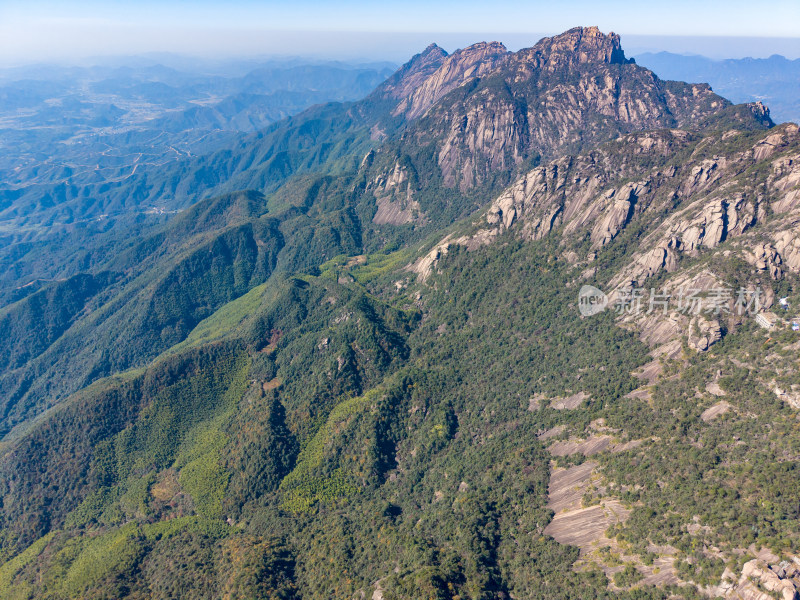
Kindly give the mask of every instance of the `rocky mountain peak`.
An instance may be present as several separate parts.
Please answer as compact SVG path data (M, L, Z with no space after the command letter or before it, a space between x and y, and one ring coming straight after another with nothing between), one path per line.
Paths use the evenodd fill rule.
M396 104L392 114L420 124L410 123L409 139L416 145L421 141L435 139L438 145L437 160L445 186L459 188L464 192L537 158L551 158L633 131L679 128L692 130L727 127L741 130L766 129L773 126L764 105L736 106L713 92L708 85L662 81L652 72L625 58L618 34L601 32L597 27L576 27L556 36L543 39L532 47L512 54L502 44L482 42L457 51L443 59L433 73Z
M549 74L587 64L592 65L633 64L633 59L626 59L620 44L620 36L614 33L604 34L596 26L573 28L560 35L542 39L532 47L512 54L501 42L480 42L454 52L449 56L440 48L433 43L423 52L414 57L380 88L382 95L400 101L392 114L412 119L420 117L449 92L473 79L486 76L499 71L508 70L519 80L526 80L535 72Z
M409 96L439 68L448 56L447 52L433 42L422 52L414 56L372 93L377 96L397 100L405 99Z
M764 104L760 101L756 101L756 102L748 104L752 113L758 118L771 122L770 113L770 109Z
M595 26L589 27L575 27L559 35L543 39L530 49L521 50L516 56L521 60L534 63L533 66L552 71L565 66L576 64L596 63L603 64L627 64L634 63L634 59L626 59L620 43L620 36L614 33L604 34Z
M405 113L408 118L414 118L422 115L441 98L451 91L473 78L482 76L495 69L498 65L509 53L505 46L499 42L481 42L456 51L441 62L439 68L409 97L396 108L395 114L401 114Z

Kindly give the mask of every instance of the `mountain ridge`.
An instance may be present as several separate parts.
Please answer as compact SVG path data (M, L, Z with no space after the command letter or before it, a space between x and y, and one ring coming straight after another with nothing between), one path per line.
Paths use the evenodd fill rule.
M477 46L448 57L437 47L431 47L399 70L388 82L410 77L402 86L374 93L360 103L318 107L254 134L237 146L194 159L179 161L167 170L141 169L123 181L88 185L35 186L30 189L4 192L6 221L20 225L95 217L98 211L121 213L143 205L176 210L205 195L251 188L265 192L270 180L280 183L286 175L324 169L344 154L314 155L303 161L286 160L282 151L289 139L295 141L294 155L321 124L329 137L338 136L337 147L357 146L367 149L385 136L402 137L404 118L385 114L391 105L411 102L412 125L446 93L482 78L465 70L482 55ZM512 127L522 144L529 138L531 147L520 149L533 160L538 153L548 158L565 148L576 149L578 123L591 117L598 131L613 128L646 128L661 126L693 127L693 121L719 113L730 104L703 86L692 87L691 103L681 106L675 103L687 90L676 90L632 64L624 64L618 37L604 36L596 28L576 29L519 52L508 55L492 44L480 46L499 59L481 68L484 80L503 75L496 93L504 93L509 86L516 86L507 101L506 115L497 115L468 127ZM606 79L599 84L584 74L580 84L582 102L558 87L561 77L575 77L588 63L595 60L604 66ZM739 113L729 115L747 127L763 127L771 125L767 111L750 114L738 108ZM437 123L437 128L449 127L461 146L475 133L459 131L456 123ZM480 99L470 94L473 105L460 108L456 119L466 118L469 110L480 110ZM655 118L645 118L637 104L638 98L654 107ZM460 57L467 57L465 63L445 76L441 69ZM475 165L463 183L465 190L471 186L482 167ZM535 116L550 109L547 122L559 123L556 132ZM453 166L448 167L444 178L461 180ZM576 61L562 60L571 47L576 48ZM43 217L31 218L44 203ZM389 106L375 100L388 94ZM449 163L468 159L460 156L445 160ZM549 86L551 97L536 88ZM629 88L635 83L647 97ZM534 83L530 78L537 73L544 78ZM395 104L392 94L404 97ZM334 117L345 125L330 123ZM180 181L169 173L181 173Z
M0 361L13 367L0 377L5 432L0 453L0 595L24 598L430 598L532 599L601 597L631 600L768 597L764 590L793 596L800 585L798 521L800 373L796 359L800 342L778 300L786 297L795 310L800 281L800 137L796 125L774 126L763 105L732 105L703 85L666 82L625 58L617 36L578 27L516 54L487 42L448 55L435 45L418 54L362 102L318 107L252 137L256 144L197 161L193 182L257 188L208 197L100 258L83 274L32 293L0 309ZM722 288L732 292L713 312L674 306L637 312L620 300L637 290L672 293L694 288L701 303ZM587 316L578 307L584 285L607 292L608 310ZM763 291L760 319L734 310L735 290ZM49 326L40 337L29 326L38 319Z
M733 106L703 86L668 83L624 58L618 35L604 35L596 28L577 28L511 54L500 43L480 43L447 56L435 44L413 58L362 103L318 106L251 137L253 141L238 152L229 150L196 160L200 167L188 176L177 170L154 189L166 195L175 185L185 190L213 188L221 181L233 195L235 189L284 190L307 169L328 169L335 179L312 184L302 205L297 203L276 220L268 209L247 215L237 230L219 234L216 242L201 251L183 250L161 261L204 264L202 252L223 252L216 275L229 277L234 262L249 257L236 276L235 292L224 292L226 302L253 285L263 283L275 267L293 270L315 267L308 258L300 256L299 244L325 244L335 253L354 253L388 235L417 239L470 214L485 203L485 194L498 193L524 171L525 166L592 145L596 140L638 129L683 125L707 128L706 120L731 120L740 128L771 127L768 115L757 106ZM75 372L63 380L73 387L51 382L69 363L80 364L87 382L154 357L173 343L179 343L206 314L170 316L175 310L161 301L151 283L126 267L128 277L114 279L106 294L121 294L117 312L135 296L152 308L146 313L136 309L141 336L148 335L149 343L107 347L101 342L90 350L63 351L88 335L83 329L102 331L101 339L133 327L130 315L103 317L101 326L92 324L98 315L75 315L74 331L65 331L42 356L0 378L7 418L16 412L40 409L73 388L80 379ZM209 287L197 301L179 293L178 305L213 312L221 300ZM389 132L368 161L359 158L360 152L377 148L371 130L382 125ZM324 210L331 212L314 234L314 215ZM408 106L407 119L398 123L397 107ZM160 234L151 235L155 249L165 247ZM256 195L260 204L270 202L265 195ZM121 269L112 261L103 270Z

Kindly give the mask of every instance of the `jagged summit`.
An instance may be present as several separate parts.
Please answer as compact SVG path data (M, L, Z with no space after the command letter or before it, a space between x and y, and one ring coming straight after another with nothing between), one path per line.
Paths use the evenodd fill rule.
M400 100L408 97L420 85L438 69L448 55L446 51L433 42L422 52L414 56L373 92L373 96Z
M604 34L595 26L589 27L576 27L556 36L544 38L531 48L521 50L515 55L518 60L534 62L537 67L546 66L552 69L563 64L576 63L634 64L634 59L625 59L625 54L621 47L619 35L612 32Z
M449 55L436 44L431 44L421 53L416 55L390 78L377 92L381 96L400 100L393 114L412 119L419 117L449 92L472 79L498 73L514 73L514 79L527 79L537 71L549 73L577 66L595 63L599 65L623 65L634 64L634 59L627 59L621 47L619 35L614 33L604 34L595 26L574 28L556 36L544 38L533 46L516 52L510 52L501 42L479 42L458 50Z
M617 33L605 33L594 27L576 27L559 35L542 39L532 47L512 53L500 42L480 42L446 55L437 45L414 57L381 90L382 96L396 101L390 115L404 121L412 147L407 152L414 154L418 144L437 143L436 159L445 185L466 191L528 163L574 152L628 132L669 128L694 130L734 126L738 129L759 129L773 126L766 110L757 106L735 106L712 91L708 85L663 81L651 71L626 58Z
M398 105L394 114L406 113L407 118L415 118L422 115L430 107L452 90L473 78L484 76L501 67L503 60L509 53L505 46L499 42L480 42L455 52L444 60L435 73L428 78L413 94Z
M424 51L418 56L424 55L433 52L441 52L445 57L448 53L444 50L434 42L430 43Z

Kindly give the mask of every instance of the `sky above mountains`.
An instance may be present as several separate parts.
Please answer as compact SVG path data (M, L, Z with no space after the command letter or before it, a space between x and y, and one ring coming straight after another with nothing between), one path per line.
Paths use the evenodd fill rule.
M448 50L484 39L500 39L513 49L531 45L543 36L556 34L577 25L597 25L604 31L621 32L626 51L666 50L698 53L714 57L763 56L778 53L794 59L800 55L800 3L796 0L771 0L755 5L741 0L655 1L635 5L626 0L553 2L509 0L446 0L434 3L421 0L400 2L296 0L292 3L249 0L216 1L204 0L121 0L100 2L96 0L1 0L0 5L0 64L102 55L153 52L174 52L199 55L230 56L278 54L326 57L402 60L434 40Z

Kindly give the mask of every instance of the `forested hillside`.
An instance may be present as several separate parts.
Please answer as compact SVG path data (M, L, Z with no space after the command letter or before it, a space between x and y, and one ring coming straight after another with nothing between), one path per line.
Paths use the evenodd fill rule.
M58 213L85 202L162 202L183 210L156 223L74 234L83 246L56 245L46 269L36 257L47 241L16 242L4 256L18 289L3 295L0 311L0 497L0 596L10 598L343 598L404 599L793 597L800 582L800 332L791 329L800 314L800 136L796 124L774 125L762 104L734 105L704 86L664 81L626 58L615 35L578 27L513 54L500 44L478 44L449 55L435 45L418 55L361 101L313 108L251 136L244 144L143 174L123 185L78 187L50 206ZM586 289L607 301L606 310L585 312ZM59 282L32 282L43 269L58 274Z

